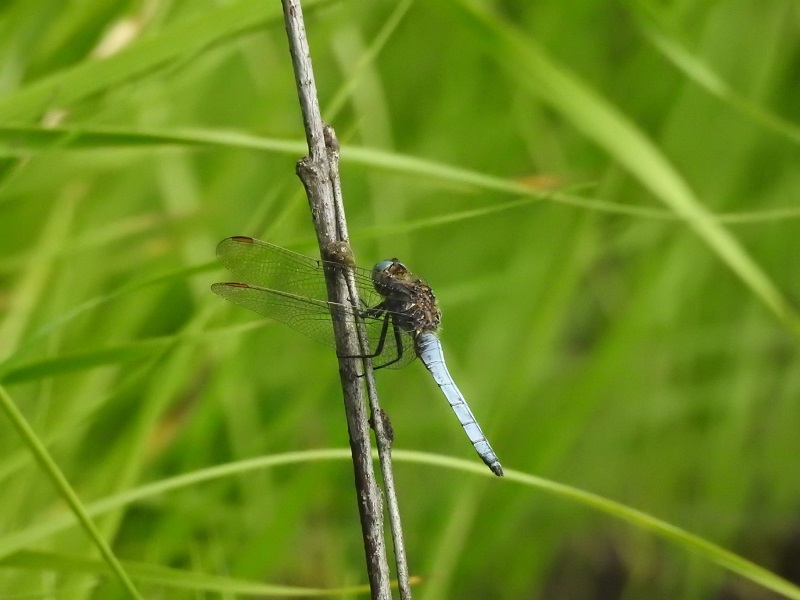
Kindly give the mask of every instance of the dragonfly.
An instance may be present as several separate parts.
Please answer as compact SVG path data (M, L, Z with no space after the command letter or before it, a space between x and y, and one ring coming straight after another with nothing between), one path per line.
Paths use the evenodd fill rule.
M419 357L441 389L479 456L495 475L503 476L502 466L447 368L441 343L437 334L441 321L441 313L431 287L422 279L414 275L397 259L380 261L371 271L338 262L318 260L251 237L235 236L222 240L217 247L217 258L242 282L223 282L213 284L212 291L224 299L289 326L311 338L331 346L335 346L331 318L333 314L361 320L366 328L370 354L359 358L371 358L375 369L402 367ZM326 269L347 269L352 272L361 301L360 306L328 302L325 275Z

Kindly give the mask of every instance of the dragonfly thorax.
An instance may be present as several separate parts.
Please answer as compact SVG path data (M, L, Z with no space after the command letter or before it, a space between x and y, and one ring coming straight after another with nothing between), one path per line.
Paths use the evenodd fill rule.
M421 279L411 273L403 263L396 259L379 262L374 268L372 274L373 283L376 290L383 298L383 307L394 315L394 321L402 330L410 332L416 336L425 331L435 331L439 328L441 320L441 313L431 287Z

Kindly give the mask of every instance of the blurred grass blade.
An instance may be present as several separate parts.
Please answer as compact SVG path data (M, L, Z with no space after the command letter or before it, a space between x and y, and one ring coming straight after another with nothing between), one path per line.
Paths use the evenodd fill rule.
M750 581L784 596L796 600L800 600L800 588L766 569L716 544L676 526L641 511L577 488L554 481L513 470L506 470L503 480L517 482L543 491L621 520L697 554ZM392 453L396 459L472 472L481 476L493 477L485 472L485 468L472 461L412 451L396 450Z
M597 144L631 173L645 187L691 227L705 243L750 289L778 318L794 336L800 338L800 318L771 279L750 256L733 236L724 228L695 196L692 190L657 147L631 122L611 104L562 66L554 61L529 38L525 37L510 26L467 0L453 0L451 5L456 7L463 22L475 31L475 38L480 40L497 61L534 94L564 116L577 129Z
M142 599L129 577L91 519L77 495L55 462L7 393L4 387L0 386L0 406L31 452L36 458L40 465L71 509L73 514L88 536L96 546L110 570L117 578L130 597L138 600Z
M514 481L543 491L621 520L660 537L723 567L754 583L795 600L800 600L800 588L752 562L692 533L638 510L574 487L510 469L505 476L505 481ZM203 482L268 468L329 460L350 460L350 449L327 449L293 452L238 461L188 473L135 488L87 505L86 512L89 516L95 516L178 489L194 486ZM0 557L5 557L75 525L74 517L63 514L11 535L0 537ZM395 449L392 455L398 460L461 471L492 478L492 474L476 461L407 450Z
M0 156L21 156L58 147L65 149L90 149L156 146L224 146L281 153L293 156L305 152L305 142L261 137L238 132L202 130L150 131L142 130L82 129L66 127L45 129L31 126L0 126ZM464 187L524 196L540 201L550 201L597 211L660 219L672 218L672 214L656 208L631 206L576 195L562 190L544 190L519 181L514 181L427 159L371 148L342 146L341 158L343 163L352 163L410 176L421 176Z
M5 384L14 384L29 381L34 381L67 373L92 369L98 367L149 359L153 358L174 344L174 337L166 337L153 339L86 352L33 361L7 367L4 372L0 372L0 381Z
M86 505L86 513L92 518L118 509L144 499L155 497L173 490L187 488L203 482L242 474L266 468L299 464L310 462L351 460L350 450L337 448L283 453L278 455L264 456L219 465L146 484ZM0 536L0 557L4 557L50 537L59 532L74 527L76 523L74 514L62 514L39 522L23 530Z
M126 284L115 290L84 302L56 318L48 322L29 334L24 343L16 351L17 355L22 350L37 343L82 315L126 294L155 285L166 283L192 275L217 268L216 260L204 264L183 268ZM4 380L9 371L21 366L13 363L13 354L8 360L0 363L0 381Z
M47 127L16 125L0 126L0 156L21 157L37 152L48 151L53 149L94 150L109 148L124 148L178 146L223 146L263 150L292 155L302 154L306 147L303 141L286 140L253 136L236 132L201 130L148 131L144 129L128 130L107 128L65 127Z
M418 226L414 222L404 225L395 223L393 231L406 231L478 217L489 213L539 201L553 202L596 211L660 220L685 220L675 212L654 207L627 205L579 195L567 188L547 189L428 159L372 148L342 145L342 161L412 177L421 176L453 186L520 196L526 199L508 202L506 206L498 205L435 218ZM305 152L305 142L258 136L234 131L193 129L168 131L130 130L103 128L82 128L62 127L44 128L37 126L0 126L0 156L18 157L51 150L56 147L63 149L86 150L180 146L187 147L224 147L259 150L294 156ZM707 214L721 223L750 223L800 218L800 207L788 207L731 213Z
M724 548L688 531L638 510L580 489L518 472L512 472L507 479L547 490L559 496L579 503L587 507L625 521L643 530L648 531L689 551L694 552L732 572L761 586L789 598L800 600L800 588L766 569Z
M276 585L171 568L125 561L124 566L131 578L143 583L157 585L167 589L226 594L236 594L244 596L273 597L325 597L364 594L369 594L369 585L362 585L329 589ZM109 573L108 566L101 561L52 553L23 551L0 559L0 567L56 572L62 575L81 573L101 575Z
M154 36L138 41L108 58L88 60L44 78L20 89L0 100L0 114L5 122L22 121L34 118L54 105L66 106L133 78L141 76L166 65L171 61L184 58L226 38L261 25L266 21L273 19L277 22L283 18L280 3L257 0L240 0L211 9L188 21L169 26ZM308 0L306 9L319 4L319 0Z
M269 321L264 319L258 319L241 324L199 334L186 334L158 337L84 352L10 365L0 371L0 383L12 384L38 380L59 375L93 369L99 367L145 360L154 359L178 343L205 344L221 335L236 335L262 326Z
M736 109L755 122L795 143L800 143L800 127L793 123L751 102L738 93L711 68L689 50L678 42L674 35L668 36L661 32L654 23L645 23L643 16L640 20L640 28L656 49L688 78L711 94ZM634 3L654 18L656 14L642 3Z

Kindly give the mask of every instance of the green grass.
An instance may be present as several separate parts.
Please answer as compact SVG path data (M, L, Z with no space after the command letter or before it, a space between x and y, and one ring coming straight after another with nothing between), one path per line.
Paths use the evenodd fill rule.
M796 579L799 489L798 228L797 8L786 2L526 2L435 1L390 3L304 2L324 117L335 126L342 144L342 178L353 248L363 265L396 255L433 285L445 313L442 336L451 368L509 475L499 481L479 462L424 367L378 373L378 385L395 431L398 487L416 598L753 598L800 597ZM0 402L0 597L188 598L364 596L364 565L336 362L329 349L217 299L208 285L228 278L213 258L217 241L232 234L251 235L314 254L314 233L294 164L305 148L279 3L250 0L96 5L36 0L0 4ZM101 60L94 49L124 22L133 34L125 46Z

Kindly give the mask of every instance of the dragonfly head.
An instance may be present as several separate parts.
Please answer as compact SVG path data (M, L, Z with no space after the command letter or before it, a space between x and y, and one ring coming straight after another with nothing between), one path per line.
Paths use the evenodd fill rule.
M372 280L377 292L385 296L387 286L391 285L392 281L405 278L410 273L405 265L396 259L382 261L376 264L372 271Z

